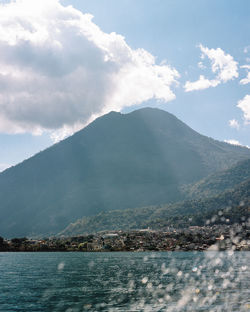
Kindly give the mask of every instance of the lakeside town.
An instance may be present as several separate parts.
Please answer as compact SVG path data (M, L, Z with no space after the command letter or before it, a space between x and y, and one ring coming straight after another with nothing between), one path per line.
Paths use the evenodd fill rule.
M40 239L20 238L4 239L0 236L0 251L5 252L76 252L92 252L125 251L135 252L144 251L194 251L221 250L250 251L250 231L246 226L238 225L231 226L227 225L214 225L212 226L191 226L185 229L179 229L169 228L165 231L159 231L148 229L125 231L105 231L92 234L81 235L73 237L52 237Z

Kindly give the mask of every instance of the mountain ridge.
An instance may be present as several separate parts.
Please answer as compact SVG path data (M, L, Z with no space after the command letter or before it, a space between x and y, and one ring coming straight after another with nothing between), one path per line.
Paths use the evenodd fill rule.
M145 108L126 114L112 112L99 118L72 136L54 145L16 166L8 169L0 174L0 212L2 216L0 223L0 236L22 236L34 233L53 233L57 232L71 222L83 216L94 215L102 211L131 208L135 207L172 202L182 199L182 192L178 189L180 185L195 182L216 171L230 166L240 160L250 157L250 150L242 147L237 147L202 136L171 114L162 110L151 108Z

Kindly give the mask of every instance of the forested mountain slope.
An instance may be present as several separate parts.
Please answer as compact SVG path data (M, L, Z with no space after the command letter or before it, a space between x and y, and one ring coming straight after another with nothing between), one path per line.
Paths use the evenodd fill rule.
M132 209L103 212L95 216L85 217L71 224L58 235L71 236L87 233L92 233L105 230L118 230L141 229L150 228L160 230L165 230L169 227L179 227L184 228L191 225L224 224L229 224L240 223L250 221L250 179L238 185L235 189L227 191L215 196L208 198L187 201L164 205Z
M197 182L192 184L184 185L181 188L185 199L189 199L209 197L219 194L225 190L232 189L239 184L250 179L250 159L246 159L248 160L241 161L229 168L225 170L218 171L204 178Z
M99 118L74 135L16 166L9 169L0 174L0 236L24 236L39 233L55 233L64 228L71 222L85 216L95 215L101 212L116 209L124 209L179 201L183 198L183 194L180 190L180 185L196 182L214 172L229 167L236 162L250 157L250 149L234 146L200 135L171 114L158 109L144 108L128 114L112 112Z

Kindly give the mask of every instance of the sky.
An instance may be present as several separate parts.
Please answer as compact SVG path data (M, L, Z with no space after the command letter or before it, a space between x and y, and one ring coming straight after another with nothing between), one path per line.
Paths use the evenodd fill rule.
M113 110L126 113L145 106L157 107L172 113L195 130L204 135L233 144L250 145L250 2L246 0L189 0L101 0L18 0L14 1L0 0L0 171L18 163L79 130L99 116Z

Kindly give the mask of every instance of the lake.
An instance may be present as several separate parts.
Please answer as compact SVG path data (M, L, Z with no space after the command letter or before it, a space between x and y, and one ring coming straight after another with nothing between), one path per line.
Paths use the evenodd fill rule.
M250 287L250 274L248 265L250 261L250 252L160 252L156 253L144 252L138 252L82 253L78 252L38 253L0 253L0 311L22 311L26 312L55 311L75 312L82 311L197 311L250 311L249 291Z

